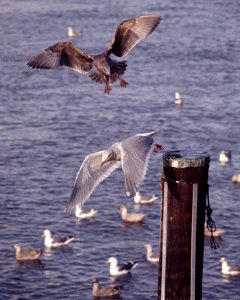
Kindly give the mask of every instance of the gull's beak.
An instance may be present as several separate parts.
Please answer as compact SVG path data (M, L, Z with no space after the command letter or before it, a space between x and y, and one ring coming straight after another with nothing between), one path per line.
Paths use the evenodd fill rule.
M102 167L104 163L103 160L102 162L101 160L100 167Z
M104 262L107 264L109 264L109 260L108 260Z

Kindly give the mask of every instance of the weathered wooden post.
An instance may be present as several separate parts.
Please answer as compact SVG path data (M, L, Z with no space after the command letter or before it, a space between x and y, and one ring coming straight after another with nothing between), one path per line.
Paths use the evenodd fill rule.
M204 152L176 151L170 151L163 155L163 172L161 180L162 192L161 222L160 235L160 256L159 271L158 294L158 300L193 300L201 299L202 289L203 251L204 243L204 225L205 217L206 197L208 186L208 172L210 160L208 153Z

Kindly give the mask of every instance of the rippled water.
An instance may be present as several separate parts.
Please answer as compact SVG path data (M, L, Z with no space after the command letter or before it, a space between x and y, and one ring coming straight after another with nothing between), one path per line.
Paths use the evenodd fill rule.
M117 256L121 262L131 258L140 262L130 277L119 279L127 283L122 293L122 299L157 299L157 267L146 262L144 245L147 241L152 244L156 253L159 246L160 201L140 209L149 215L142 225L126 226L121 222L118 207L123 203L133 210L133 201L125 196L121 170L117 171L98 187L85 207L100 210L94 220L78 222L74 217L66 217L63 212L71 191L75 176L82 161L87 154L107 148L113 143L131 135L160 128L159 143L165 146L165 150L188 149L210 152L211 160L209 175L210 197L216 224L226 231L217 250L210 249L209 240L205 241L203 285L203 299L239 299L240 278L222 278L219 261L221 256L226 256L232 264L240 264L239 253L240 244L239 205L240 187L231 183L231 176L240 172L240 84L240 30L240 7L238 1L148 1L88 1L84 4L77 1L26 1L0 0L1 69L0 134L0 216L0 299L91 299L91 280L96 275L103 284L109 284L110 280L105 262L109 256ZM28 58L58 41L66 41L66 26L72 26L83 34L73 42L89 53L99 53L110 41L115 27L123 20L142 14L160 14L164 19L155 32L128 55L129 67L124 77L130 84L125 90L114 84L111 95L104 95L102 86L92 83L89 78L67 69L46 71L27 69L26 62ZM45 253L42 260L43 265L17 264L12 246L16 242L22 243L24 248L43 247L41 233L44 228L50 228L56 236L73 234L77 237L70 247ZM159 180L162 166L161 155L152 155L147 176L141 189L145 193L159 193ZM221 149L232 150L232 162L223 167L218 163L218 156ZM174 105L174 94L178 89L186 102L181 110Z

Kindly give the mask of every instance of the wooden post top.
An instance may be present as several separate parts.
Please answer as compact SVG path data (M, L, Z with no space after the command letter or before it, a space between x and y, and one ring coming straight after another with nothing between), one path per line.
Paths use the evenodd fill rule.
M195 168L196 167L201 167L208 166L210 162L210 157L208 153L206 152L196 152L185 150L178 150L174 151L170 151L166 152L163 156L163 167L182 168L186 168L191 167Z

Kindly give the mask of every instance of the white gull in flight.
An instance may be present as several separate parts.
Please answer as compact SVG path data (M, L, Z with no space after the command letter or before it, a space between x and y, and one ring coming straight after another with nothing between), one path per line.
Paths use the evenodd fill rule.
M152 152L152 148L154 147L154 141L153 136L160 130L158 130L147 133L137 134L137 135L130 137L112 145L109 149L90 154L85 158L76 177L72 192L66 208L66 212L69 213L76 209L76 205L79 205L82 210L83 205L89 198L97 186L117 168L121 167L123 171L126 192L127 196L134 197L138 191L141 183L146 175L149 158Z

